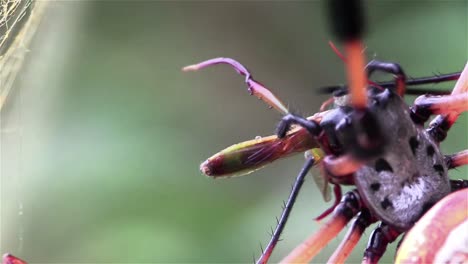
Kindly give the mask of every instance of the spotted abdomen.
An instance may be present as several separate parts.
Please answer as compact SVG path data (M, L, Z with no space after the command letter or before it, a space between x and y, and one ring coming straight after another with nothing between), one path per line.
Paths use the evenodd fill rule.
M372 110L376 115L387 139L388 146L384 154L368 162L355 173L354 177L355 183L366 204L375 215L384 222L402 231L408 230L420 217L430 207L450 192L449 179L447 175L447 167L438 146L431 138L423 127L416 126L411 120L408 107L398 95L391 95L386 103L372 106Z

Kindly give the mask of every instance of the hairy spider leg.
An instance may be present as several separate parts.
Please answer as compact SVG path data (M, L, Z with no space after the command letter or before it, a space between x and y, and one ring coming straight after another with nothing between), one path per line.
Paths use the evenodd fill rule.
M258 264L262 264L267 263L276 245L280 238L282 232L287 222L290 213L292 209L301 188L304 182L304 179L311 167L316 164L316 160L313 156L306 159L306 161L297 177L296 178L289 196L287 201L284 207L279 220L275 229L267 246L260 257L256 262Z
M455 72L457 73L452 73L433 76L428 77L408 78L407 76L405 83L407 85L405 95L420 95L430 93L430 94L441 95L449 94L452 92L443 89L427 88L416 87L419 85L445 82L458 80L462 72ZM347 85L333 85L319 88L319 93L327 93L325 94L333 93L336 91L347 92ZM373 82L369 81L369 84L378 86L378 87L394 89L396 84L396 81L377 82Z
M429 84L434 84L443 82L454 81L458 80L461 74L461 72L457 72L453 73L443 74L433 76L425 77L411 78L407 78L405 82L406 86L415 86ZM391 82L378 82L377 84L380 86L385 88L394 87L395 82L389 81ZM429 89L425 89L419 88L421 89L423 93L433 93L433 90Z
M323 247L327 245L330 241L338 235L338 234L347 224L362 208L362 203L356 190L348 192L344 195L341 201L335 209L332 215L317 232L308 238L291 252L288 256L281 261L281 263L306 263L311 261Z

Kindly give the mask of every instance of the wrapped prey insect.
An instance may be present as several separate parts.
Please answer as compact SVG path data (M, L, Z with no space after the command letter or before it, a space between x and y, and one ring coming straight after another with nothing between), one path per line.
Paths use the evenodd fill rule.
M337 19L336 33L344 43L346 52L344 58L348 76L348 85L335 94L335 107L307 118L290 113L276 96L254 79L244 66L231 59L219 58L188 66L183 70L196 70L215 64L229 64L245 77L250 92L285 115L277 127L276 136L261 138L234 145L216 154L201 165L202 172L213 177L242 174L256 170L275 160L309 149L305 164L296 179L277 226L268 245L256 263L267 263L284 227L307 172L315 165L319 167L325 183L334 185L336 200L332 207L318 218L330 215L322 227L283 259L282 263L303 263L311 261L321 249L354 219L342 242L330 258L328 263L343 263L353 249L364 231L371 223L381 222L372 233L364 253L363 263L377 263L385 251L388 244L394 241L402 234L410 230L426 211L454 190L466 187L466 182L449 180L448 169L467 164L466 151L451 155L443 155L439 146L460 113L468 109L468 63L462 72L415 79L409 79L398 64L378 61L365 62L360 39L362 35L362 12L358 1L331 1L332 17ZM401 99L408 89L407 85L417 85L454 80L458 80L451 94L419 97L411 108ZM392 75L394 79L391 83L376 83L369 79L376 70ZM341 185L354 185L356 189L341 195ZM439 115L425 129L424 125L432 115Z

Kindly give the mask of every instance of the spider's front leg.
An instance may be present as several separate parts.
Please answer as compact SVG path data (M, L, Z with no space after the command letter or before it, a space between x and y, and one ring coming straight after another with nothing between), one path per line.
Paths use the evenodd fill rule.
M276 133L279 138L284 138L292 126L293 125L298 125L304 128L313 136L318 136L321 132L322 130L320 126L316 122L312 121L300 116L292 114L286 114L278 124Z

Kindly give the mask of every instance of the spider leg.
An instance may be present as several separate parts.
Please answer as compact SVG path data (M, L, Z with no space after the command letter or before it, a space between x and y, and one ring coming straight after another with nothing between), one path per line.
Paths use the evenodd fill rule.
M412 108L411 116L416 124L422 124L429 119L430 115L439 114L446 114L450 115L457 116L462 112L468 110L468 92L458 94L453 94L444 96L440 96L424 95L420 96L416 99Z
M450 155L446 155L445 157L445 161L446 163L448 168L451 169L459 167L459 166L468 165L468 150L464 150L457 153ZM456 191L461 189L468 188L468 180L460 179L458 180L450 180L450 183L452 192Z
M373 221L370 213L366 208L360 212L354 220L350 228L340 244L333 254L326 263L332 264L337 263L344 263L353 249L359 241L364 231Z
M439 142L443 141L446 137L448 131L458 118L459 113L454 112L450 113L445 113L445 115L440 115L435 118L429 125L428 132L433 138ZM459 77L451 94L453 95L468 94L468 62L464 69L461 73Z
M277 135L280 139L285 137L287 132L290 130L291 126L295 124L300 126L304 128L313 136L318 136L322 130L321 128L316 122L312 121L300 116L291 114L286 114L279 123L277 127Z
M380 259L384 253L388 244L393 242L402 233L398 231L383 223L380 223L378 227L373 231L369 239L369 241L364 253L364 257L362 263L363 264L377 264Z
M418 85L431 84L445 82L458 80L460 76L461 72L457 72L453 73L443 74L433 76L425 77L412 78L408 78L406 81L406 85L411 85L415 86ZM394 86L394 82L378 82L377 84L382 87L387 88L392 87Z
M284 207L280 218L269 242L266 248L263 252L261 256L255 263L259 264L267 263L276 245L285 226L296 199L303 184L305 177L310 169L315 163L315 158L311 157L306 160L306 161L303 167L300 172L296 178L287 201Z
M281 263L306 263L316 256L317 253L335 237L360 210L362 206L360 198L356 190L348 192L344 195L339 205L335 209L331 217L319 230L291 252L288 256L281 261Z
M395 79L394 81L394 85L396 89L397 94L401 96L405 95L406 85L406 76L401 67L399 64L395 63L384 62L373 60L367 64L366 69L369 77L376 71L380 71L389 73L393 74Z
M361 39L365 32L364 11L361 1L357 0L339 1L341 0L332 0L327 2L329 6L330 18L331 25L336 37L343 42L346 55L346 61L345 65L350 91L352 106L358 109L364 109L367 105L367 93L366 95L367 80L365 72L365 55L362 51L365 49Z
M427 130L430 135L435 140L439 142L443 141L447 135L448 131L455 122L461 112L468 110L468 92L457 94L457 93L445 96L432 96L424 95L417 98L413 107L411 107L411 118L416 124L423 125L429 118L432 114L445 114L435 118L430 124Z
M464 150L457 153L450 155L446 155L445 157L445 161L449 169L450 169L465 165L468 165L468 150Z

